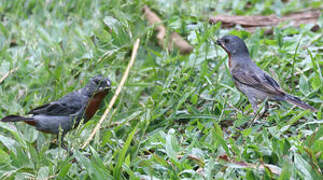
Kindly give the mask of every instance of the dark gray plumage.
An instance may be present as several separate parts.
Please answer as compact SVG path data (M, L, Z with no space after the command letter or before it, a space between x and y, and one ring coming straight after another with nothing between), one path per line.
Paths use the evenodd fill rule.
M109 79L105 78L101 76L97 76L92 78L85 87L70 93L64 96L60 99L41 106L32 110L27 113L33 115L29 117L25 117L14 115L10 115L5 117L0 121L5 122L15 122L22 121L30 125L35 126L37 130L44 132L58 135L61 130L62 134L62 141L65 134L72 129L76 127L80 122L82 117L86 123L95 113L99 107L100 103L109 91L111 85Z
M304 109L309 109L312 111L316 111L316 109L302 101L298 98L294 96L288 94L282 90L278 83L265 72L256 65L251 59L249 55L248 49L243 40L236 36L227 35L218 40L217 39L217 44L221 46L227 53L229 57L229 68L234 81L236 87L243 93L247 96L255 113L258 109L257 105L259 100L264 101L267 97L269 100L282 101L286 101Z

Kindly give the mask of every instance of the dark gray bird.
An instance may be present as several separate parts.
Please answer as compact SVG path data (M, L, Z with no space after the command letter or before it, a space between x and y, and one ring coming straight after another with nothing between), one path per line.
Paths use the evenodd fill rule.
M63 144L63 139L65 134L72 129L78 126L83 117L85 123L90 120L99 108L101 102L108 93L110 89L111 84L109 79L101 76L96 76L89 81L85 87L70 93L64 96L60 99L41 106L34 109L27 113L32 115L30 117L26 117L15 115L10 115L5 117L0 121L5 122L15 122L22 121L30 125L34 126L38 130L47 133L56 134L58 138L58 136L61 131L61 141Z
M249 55L248 49L243 40L236 36L227 35L216 41L216 43L222 47L227 53L229 58L229 69L233 78L236 87L243 93L247 96L252 106L254 113L256 113L258 109L257 105L259 100L264 101L265 99L277 101L286 101L304 109L308 109L314 112L317 111L315 108L307 104L296 97L288 94L284 91L276 81L265 72L256 65L251 59Z

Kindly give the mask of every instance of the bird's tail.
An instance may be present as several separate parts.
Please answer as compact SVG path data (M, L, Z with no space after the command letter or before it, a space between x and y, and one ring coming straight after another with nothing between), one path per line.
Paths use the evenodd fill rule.
M27 122L28 121L32 121L33 119L34 118L30 118L14 115L11 115L7 116L0 120L3 122L16 122L23 121Z
M290 95L286 94L285 99L286 97L286 101L297 106L306 110L308 109L312 111L312 112L316 112L318 110L313 107L302 101L297 97Z

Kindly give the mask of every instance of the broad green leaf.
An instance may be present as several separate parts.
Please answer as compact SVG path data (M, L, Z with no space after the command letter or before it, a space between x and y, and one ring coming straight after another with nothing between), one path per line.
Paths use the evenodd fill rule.
M317 176L318 177L313 170L312 166L299 154L298 153L294 153L294 157L295 165L296 169L300 172L299 175L303 178L316 180Z
M1 149L0 150L0 164L10 164L10 157L6 152Z
M130 146L130 144L136 132L137 128L137 126L135 126L135 127L131 132L128 137L121 151L122 152L119 152L118 156L118 160L116 166L115 165L113 174L114 178L118 178L117 179L121 177L121 172L122 168L121 170L122 165L124 162L125 156L126 158L126 153L128 150Z
M37 179L44 180L48 179L49 173L49 168L47 166L43 166L45 167L42 167L39 169Z
M59 179L60 178L65 178L63 177L67 176L67 174L69 171L72 165L73 164L67 163L60 169L60 170L58 174Z

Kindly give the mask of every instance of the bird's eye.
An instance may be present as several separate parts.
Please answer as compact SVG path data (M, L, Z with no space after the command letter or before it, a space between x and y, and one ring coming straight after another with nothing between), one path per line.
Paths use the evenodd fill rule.
M224 39L225 44L226 43L229 43L229 39Z
M94 82L97 84L101 83L100 82L100 80L98 79L94 79Z

